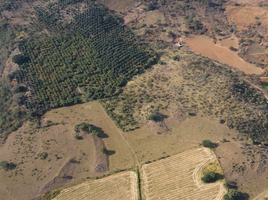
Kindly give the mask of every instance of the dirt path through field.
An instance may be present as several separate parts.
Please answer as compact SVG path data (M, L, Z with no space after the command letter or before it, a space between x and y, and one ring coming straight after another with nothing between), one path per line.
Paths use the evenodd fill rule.
M238 56L236 52L230 50L228 46L224 46L225 42L218 44L214 44L212 39L206 36L200 35L191 35L191 36L184 38L183 39L187 46L195 52L203 55L210 58L229 65L233 66L247 74L255 74L259 75L263 73L265 71L262 69L252 64L248 63ZM230 42L226 42L227 45Z
M133 163L137 166L140 166L140 163L134 150L132 147L123 135L123 133L116 125L112 119L108 116L106 112L103 108L101 104L99 102L99 105L101 109L105 115L113 125L114 125L121 137L125 142L131 150L133 155L134 161L136 163Z
M254 198L253 200L262 200L266 197L268 197L268 190L267 190L263 192Z
M256 85L255 85L249 81L245 79L242 79L253 87L259 90L263 93L265 98L266 98L266 99L268 103L268 92L264 89Z

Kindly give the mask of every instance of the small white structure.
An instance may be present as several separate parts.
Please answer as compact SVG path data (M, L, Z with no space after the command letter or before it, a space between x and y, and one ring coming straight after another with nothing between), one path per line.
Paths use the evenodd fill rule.
M179 43L181 42L177 42L176 46L181 47L183 46Z

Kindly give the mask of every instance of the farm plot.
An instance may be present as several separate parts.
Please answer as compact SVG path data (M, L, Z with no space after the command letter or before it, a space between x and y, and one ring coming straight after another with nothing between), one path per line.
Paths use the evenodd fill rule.
M207 149L203 148L199 148L193 150L187 151L163 160L149 164L144 165L142 168L142 175L144 187L144 196L146 200L155 199L206 199L221 200L226 191L225 190L222 183L220 182L209 184L203 184L200 180L199 173L202 168L207 164L215 159L214 155Z
M88 199L92 200L107 199L112 200L125 199L134 200L138 199L137 177L135 172L130 171L126 171L121 173L104 178L97 180L86 182L66 189L61 192L54 200L74 200L72 199L80 200L84 200Z

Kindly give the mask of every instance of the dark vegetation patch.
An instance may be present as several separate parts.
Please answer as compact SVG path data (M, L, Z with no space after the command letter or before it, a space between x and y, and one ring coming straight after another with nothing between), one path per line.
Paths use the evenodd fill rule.
M28 99L25 103L26 107L38 113L42 110L79 103L85 99L86 101L108 97L118 94L120 87L125 85L127 81L135 75L144 71L144 69L154 63L156 59L155 54L145 45L137 40L129 29L119 23L115 17L109 14L107 9L93 6L85 12L76 16L73 22L65 26L62 31L61 35L38 41L31 42L27 42L20 47L25 56L29 57L30 61L19 66L26 74L26 79L33 95L33 99ZM82 99L76 89L79 86L86 93ZM53 27L54 22L50 24Z
M203 182L208 183L212 183L218 181L216 180L220 180L223 179L223 175L220 174L212 171L207 171L209 172L205 172L203 177L201 179Z
M16 168L16 164L11 162L5 161L1 161L0 164L1 168L7 171L10 170L15 169Z
M106 7L93 3L87 2L88 9L81 13L77 11L73 13L73 20L69 23L63 23L60 19L59 9L63 9L73 2L60 2L52 5L48 8L36 7L35 12L40 27L50 31L51 36L40 39L32 38L21 42L20 47L21 54L15 55L12 60L19 65L20 69L8 75L10 81L15 80L18 85L14 86L11 92L11 86L3 86L1 92L1 104L0 108L1 112L0 131L3 141L7 134L17 129L22 123L26 116L39 117L46 111L52 108L76 104L82 102L104 98L118 95L121 91L121 87L125 85L133 76L144 72L145 69L157 62L157 56L149 46L138 39L134 35L127 27L120 23L120 19L114 15L112 15ZM10 109L11 100L16 93L15 102L19 106L24 106L13 110ZM18 116L16 120L12 116Z
M13 40L15 36L13 33L10 25L4 21L1 21L0 19L0 72L2 73L3 70L5 66L5 64L9 54L11 53L10 50L11 46L13 42L12 40ZM0 11L1 13L1 8Z

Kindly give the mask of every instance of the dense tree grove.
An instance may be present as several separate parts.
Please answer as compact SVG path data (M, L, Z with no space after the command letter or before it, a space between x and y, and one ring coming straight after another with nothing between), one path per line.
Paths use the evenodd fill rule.
M129 29L120 23L117 17L110 15L107 9L93 4L90 8L83 13L75 16L73 21L61 28L61 32L56 36L41 40L30 42L26 42L19 47L25 56L29 57L29 61L21 65L21 71L26 74L26 80L31 89L33 97L25 102L26 107L31 109L38 113L42 110L79 103L82 100L80 92L84 91L84 99L88 101L116 95L120 91L118 88L126 84L127 81L135 75L141 73L147 67L155 63L157 59L153 51L146 45L140 42ZM37 12L40 22L50 26L53 30L54 21L52 15L38 8ZM10 77L18 76L22 72L17 72Z

